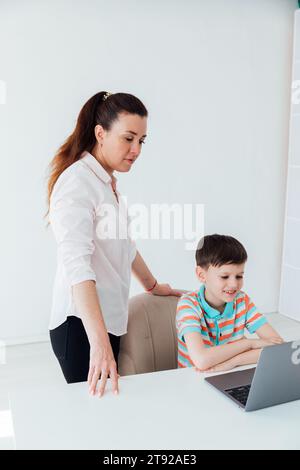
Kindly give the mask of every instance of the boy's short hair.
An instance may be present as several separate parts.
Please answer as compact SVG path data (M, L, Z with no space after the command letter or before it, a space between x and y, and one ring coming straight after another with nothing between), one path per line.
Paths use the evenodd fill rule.
M230 236L216 234L208 235L201 238L198 244L195 255L197 266L200 266L206 270L210 265L219 267L219 266L227 264L241 264L247 262L247 253L243 245L236 239Z

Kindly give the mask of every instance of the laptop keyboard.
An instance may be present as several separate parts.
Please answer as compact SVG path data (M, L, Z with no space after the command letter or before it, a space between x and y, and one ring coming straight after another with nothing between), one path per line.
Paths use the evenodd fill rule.
M227 389L224 391L227 393L242 404L243 405L245 406L246 404L250 389L251 384L243 386Z

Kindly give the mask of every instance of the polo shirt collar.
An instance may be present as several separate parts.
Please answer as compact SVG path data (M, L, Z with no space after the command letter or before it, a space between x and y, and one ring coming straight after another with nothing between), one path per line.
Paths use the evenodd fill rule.
M89 153L89 152L86 151L82 153L81 159L93 172L93 173L105 183L112 183L112 179L116 183L117 179L113 174L112 178L103 167L94 156Z
M200 304L203 308L205 312L206 315L210 318L223 317L221 318L229 317L232 315L234 308L234 301L226 303L224 311L222 313L208 304L205 298L204 291L205 293L205 285L203 284L200 288L198 293L200 300Z

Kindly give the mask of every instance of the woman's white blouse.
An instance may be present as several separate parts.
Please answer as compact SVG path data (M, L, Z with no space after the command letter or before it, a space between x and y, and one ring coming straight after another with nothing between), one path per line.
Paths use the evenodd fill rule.
M120 216L119 211L122 199L117 191L119 204L111 186L112 179L99 162L89 152L84 152L80 160L74 163L61 174L55 184L50 200L49 220L58 246L57 269L54 285L52 309L49 328L54 329L64 322L68 316L73 315L81 318L80 314L75 307L72 296L72 286L86 280L94 280L102 312L106 326L108 332L118 336L125 334L127 330L129 289L131 276L131 265L136 255L136 248L135 243L129 236L113 238L104 235L108 233L103 222L105 218L111 217L112 211L116 214L117 224L124 222L128 230L128 217ZM109 211L104 213L103 209L108 207Z

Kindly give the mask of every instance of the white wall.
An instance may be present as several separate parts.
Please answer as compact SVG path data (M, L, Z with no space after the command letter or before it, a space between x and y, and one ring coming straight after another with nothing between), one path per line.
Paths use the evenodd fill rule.
M291 104L290 130L289 149L289 157L286 206L284 239L283 260L280 295L279 311L283 314L300 321L300 307L296 293L299 291L300 281L300 174L300 9L295 14L293 66Z
M47 332L55 264L56 248L50 230L46 231L44 223L46 168L56 149L73 129L80 108L91 95L100 90L131 92L141 98L150 111L148 141L139 160L129 174L118 174L121 191L128 196L129 203L206 203L206 233L218 232L237 236L245 245L249 254L246 288L263 312L277 311L280 275L288 137L288 125L292 51L293 13L297 6L296 0L168 0L156 2L148 0L76 1L72 0L16 1L0 1L1 80L6 82L7 102L0 106L1 198L1 313L0 336L9 341L28 341L43 337ZM184 250L184 241L140 241L139 249L158 279L180 288L192 289L197 287L194 271L194 254ZM141 290L133 280L132 295Z

